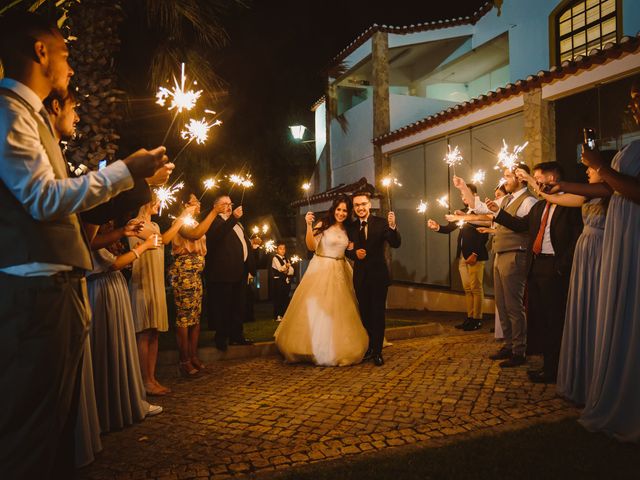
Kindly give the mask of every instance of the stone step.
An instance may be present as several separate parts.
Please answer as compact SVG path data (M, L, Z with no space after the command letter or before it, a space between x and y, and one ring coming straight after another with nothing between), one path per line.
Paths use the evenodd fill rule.
M201 347L198 353L201 360L205 363L211 363L219 361L243 359L253 358L277 355L278 351L275 344L272 340L271 342L257 342L252 345L234 346L230 346L226 352L222 352L214 347ZM385 337L389 342L414 338L438 335L444 331L443 325L436 322L421 324L411 326L390 328L385 330ZM163 350L158 353L158 366L176 365L178 362L178 350Z

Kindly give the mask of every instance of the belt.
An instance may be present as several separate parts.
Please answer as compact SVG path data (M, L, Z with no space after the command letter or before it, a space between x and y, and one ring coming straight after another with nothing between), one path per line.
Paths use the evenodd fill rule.
M336 260L345 260L345 257L335 257L323 255L316 253L315 255L319 257L326 258L328 258Z
M545 254L541 253L539 254L533 254L534 258L551 258L555 257L555 254Z

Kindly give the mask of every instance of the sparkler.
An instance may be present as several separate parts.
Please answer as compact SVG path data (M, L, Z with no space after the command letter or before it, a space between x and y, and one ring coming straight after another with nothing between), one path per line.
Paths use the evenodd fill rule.
M298 255L294 255L290 257L290 259L289 263L292 265L293 265L300 262L301 260L301 259Z
M449 209L449 206L448 195L444 195L437 199L437 202L441 207Z
M305 191L309 209L309 211L311 210L309 194L309 191L311 187L311 185L309 182L305 182L304 184L303 182L302 189Z
M265 224L263 224L261 230L263 234L264 234L268 233L269 229L269 225Z
M420 200L418 207L416 209L418 213L422 214L426 213L426 212L428 208L428 203L423 201L424 200Z
M390 190L391 185L395 185L402 188L402 184L397 179L389 176L383 178L381 183L386 189L387 198L388 202L388 211L392 211L391 205L391 201Z
M452 151L451 145L448 145L448 151L444 158L444 160L447 164L453 171L453 175L455 175L455 166L459 164L463 161L463 157L460 151L458 146L455 146Z
M503 146L498 155L498 160L496 168L499 169L499 168L508 169L513 171L517 166L519 162L519 155L525 148L528 144L528 141L521 145L514 145L512 152L509 151L509 146L503 138Z
M460 220L456 222L456 225L460 228L462 228L464 226L465 222L464 220Z
M173 125L174 124L178 114L185 110L190 110L194 107L202 92L201 90L195 91L196 90L185 89L186 81L185 68L185 64L181 62L181 74L180 81L174 77L174 85L171 89L164 87L159 87L156 97L156 103L161 106L166 106L168 100L170 100L168 111L175 110L175 114L162 142L164 144Z
M162 215L162 210L168 207L174 203L176 199L175 194L184 187L184 182L180 182L172 186L168 187L161 186L155 189L154 192L156 196L158 201L160 202L159 215Z
M200 196L198 200L200 201L207 191L217 186L217 184L215 178L208 178L203 181L204 189L203 193Z
M274 240L267 240L264 244L264 248L265 252L270 253L274 252L276 249L276 245Z
M232 174L228 176L228 180L233 184L229 192L229 194L235 185L239 185L243 187L243 190L240 205L242 205L243 200L246 189L255 186L251 179L251 175L249 174L244 177L238 174Z
M189 119L189 123L184 126L184 130L181 131L181 138L189 140L189 143L194 140L201 145L205 143L208 138L209 131L212 127L222 125L222 120L216 120L208 123L204 118L197 120L192 118Z
M183 225L185 226L192 227L196 226L197 222L193 217L193 216L189 214L184 217L183 218ZM174 220L178 218L173 215L169 215L170 218L174 219Z
M476 171L472 177L472 183L476 185L476 186L479 185L483 184L484 180L485 180L486 174L484 170L481 169Z

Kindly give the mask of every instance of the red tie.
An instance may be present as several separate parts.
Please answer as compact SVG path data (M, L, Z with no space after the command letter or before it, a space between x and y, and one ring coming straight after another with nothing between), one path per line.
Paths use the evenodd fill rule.
M551 204L548 202L546 202L545 210L544 210L539 230L535 239L532 250L535 255L541 254L542 248L544 234L548 220L550 209Z

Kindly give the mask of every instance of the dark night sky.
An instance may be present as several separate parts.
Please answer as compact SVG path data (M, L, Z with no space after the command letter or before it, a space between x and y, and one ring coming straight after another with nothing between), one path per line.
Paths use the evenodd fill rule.
M205 153L214 171L224 163L226 172L247 164L256 179L256 187L245 200L248 210L255 214L286 213L288 203L299 196L299 186L313 171L314 161L313 144L302 145L291 142L288 125L301 122L313 130L313 117L310 106L324 94L324 72L330 60L373 23L392 25L407 25L420 22L469 15L481 6L485 0L461 0L450 2L396 0L392 2L341 0L294 1L290 0L253 0L249 8L238 8L222 20L229 34L229 44L221 51L210 53L218 74L227 81L229 94L215 110L222 111L223 124ZM137 71L133 77L144 77L144 71Z

